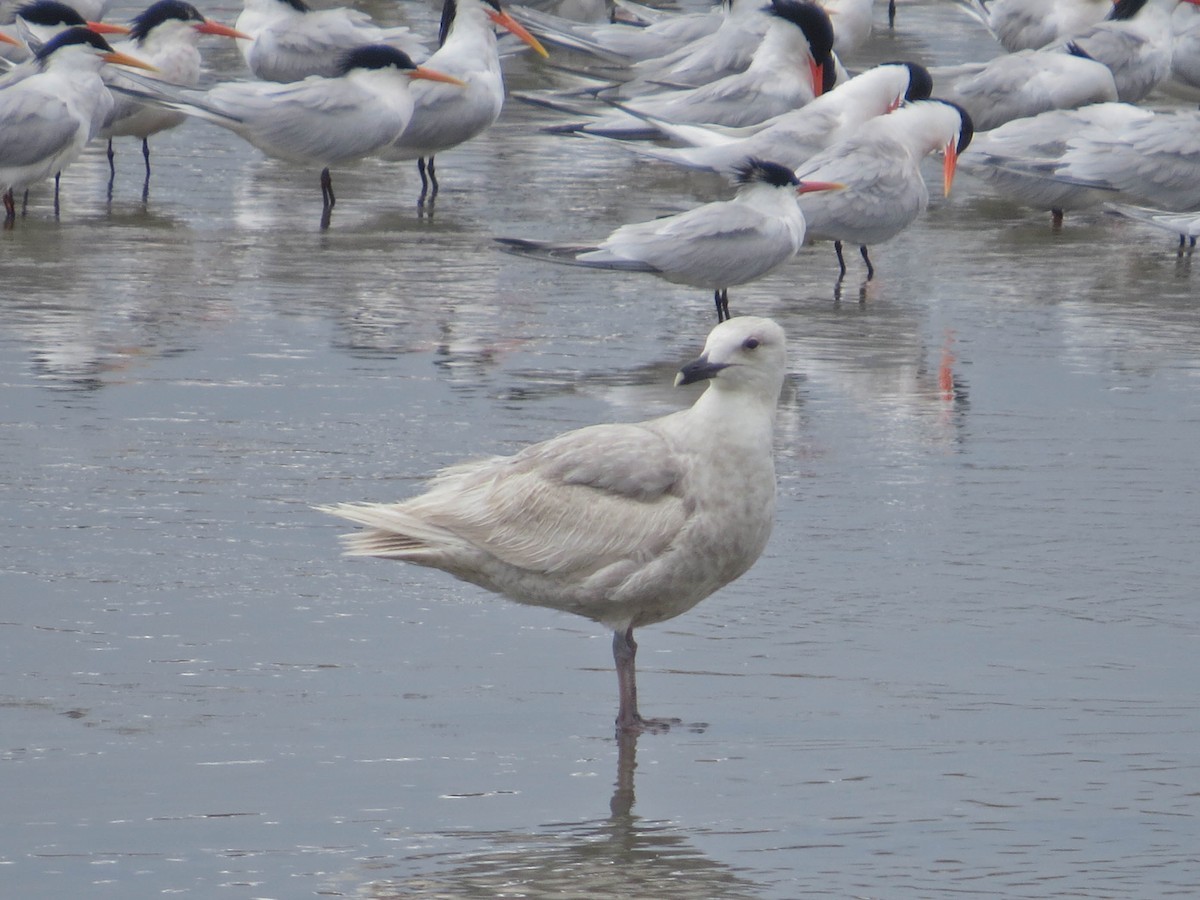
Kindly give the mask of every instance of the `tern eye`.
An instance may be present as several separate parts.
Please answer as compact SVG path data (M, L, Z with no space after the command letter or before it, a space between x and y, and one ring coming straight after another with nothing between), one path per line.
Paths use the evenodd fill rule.
M743 348L749 350L754 350L759 346L760 342L757 338L749 337L743 343Z

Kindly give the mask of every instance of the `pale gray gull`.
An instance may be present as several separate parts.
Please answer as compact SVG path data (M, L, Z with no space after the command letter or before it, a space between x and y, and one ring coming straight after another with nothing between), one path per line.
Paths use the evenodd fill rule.
M760 555L773 528L776 488L772 443L776 409L785 374L785 335L775 321L754 317L735 317L713 328L700 357L679 370L676 385L708 381L707 388L690 408L640 423L595 425L565 433L507 457L494 457L453 466L437 474L426 493L398 504L340 504L318 508L367 527L344 537L347 555L394 559L436 568L525 604L548 607L583 616L611 628L619 689L618 733L663 729L671 720L644 719L638 712L633 630L678 616L747 571Z

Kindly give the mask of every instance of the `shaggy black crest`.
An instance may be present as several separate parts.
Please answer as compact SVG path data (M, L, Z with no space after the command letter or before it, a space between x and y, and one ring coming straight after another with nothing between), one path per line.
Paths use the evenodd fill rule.
M99 35L84 27L72 27L60 33L43 45L34 58L40 62L45 60L58 49L74 45L87 45L103 52L109 53L113 52L111 46Z
M374 45L364 45L353 49L344 54L338 67L338 75L344 75L354 69L381 69L392 67L403 70L413 70L417 66L405 52L386 45L376 44Z
M1116 0L1111 11L1106 18L1113 21L1122 21L1130 19L1140 12L1142 8L1146 5L1147 0Z
M767 9L769 13L787 20L798 26L804 33L808 40L813 58L819 64L830 63L834 42L834 30L828 14L817 4L803 0L773 0Z
M85 26L87 23L75 9L57 0L39 0L22 6L16 11L16 15L31 24L42 26L54 26L58 25L77 26Z
M780 164L753 158L749 158L735 169L735 184L744 185L760 182L769 184L777 187L796 186L800 183L793 170Z
M196 7L181 0L158 0L132 20L130 34L130 38L139 43L144 40L151 30L158 25L172 19L187 22L191 21L203 23L205 18Z

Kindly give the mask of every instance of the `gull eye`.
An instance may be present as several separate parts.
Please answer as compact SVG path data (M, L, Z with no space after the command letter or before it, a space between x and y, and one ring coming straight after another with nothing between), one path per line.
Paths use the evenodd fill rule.
M759 346L760 342L757 338L749 337L743 343L743 348L749 350L754 350Z

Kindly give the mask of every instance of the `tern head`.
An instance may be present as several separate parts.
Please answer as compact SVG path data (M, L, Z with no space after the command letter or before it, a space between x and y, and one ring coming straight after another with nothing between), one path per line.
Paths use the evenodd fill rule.
M778 399L786 369L786 340L782 328L770 319L747 316L740 316L729 319L715 327L710 333L701 356L684 366L675 379L676 386L708 380L712 390L737 390L759 395L772 404Z
M41 47L33 58L42 68L60 58L59 54L71 54L79 49L104 62L157 71L154 67L124 53L115 52L103 37L87 27L72 27L61 32Z
M798 195L820 191L842 189L844 185L832 182L800 181L793 170L781 164L750 157L735 168L734 183L741 187L757 184L764 184L779 188L793 187Z
M34 0L19 7L15 15L30 25L49 27L80 26L88 28L98 33L126 34L131 30L123 26L96 22L88 22L72 7L57 0Z
M1195 5L1200 5L1200 0L1114 0L1112 9L1106 18L1111 21L1126 21L1135 17L1144 9L1157 7L1167 11L1174 10L1182 1Z
M805 0L771 0L770 5L764 10L769 14L791 22L803 32L811 49L809 62L814 96L818 96L833 87L836 77L832 55L834 40L834 31L830 18L823 8L816 3Z
M942 103L956 110L960 119L960 125L957 133L948 140L943 151L944 156L943 165L944 195L949 196L956 169L958 156L970 145L974 135L974 124L969 114L962 106L947 100L936 99L932 102Z
M250 36L205 18L195 6L182 0L159 0L134 18L130 32L131 38L139 44L143 43L152 31L158 26L170 23L183 23L191 26L196 33L250 39Z
M467 2L478 2L492 23L510 32L544 58L549 56L541 42L502 8L499 0L467 0ZM458 0L444 0L439 28L438 41L439 47L444 44L456 20L458 9Z
M338 70L339 75L346 75L356 70L380 70L394 68L415 79L423 79L448 83L463 87L466 83L454 77L428 68L417 66L407 54L391 46L380 44L371 44L354 48L343 55Z

